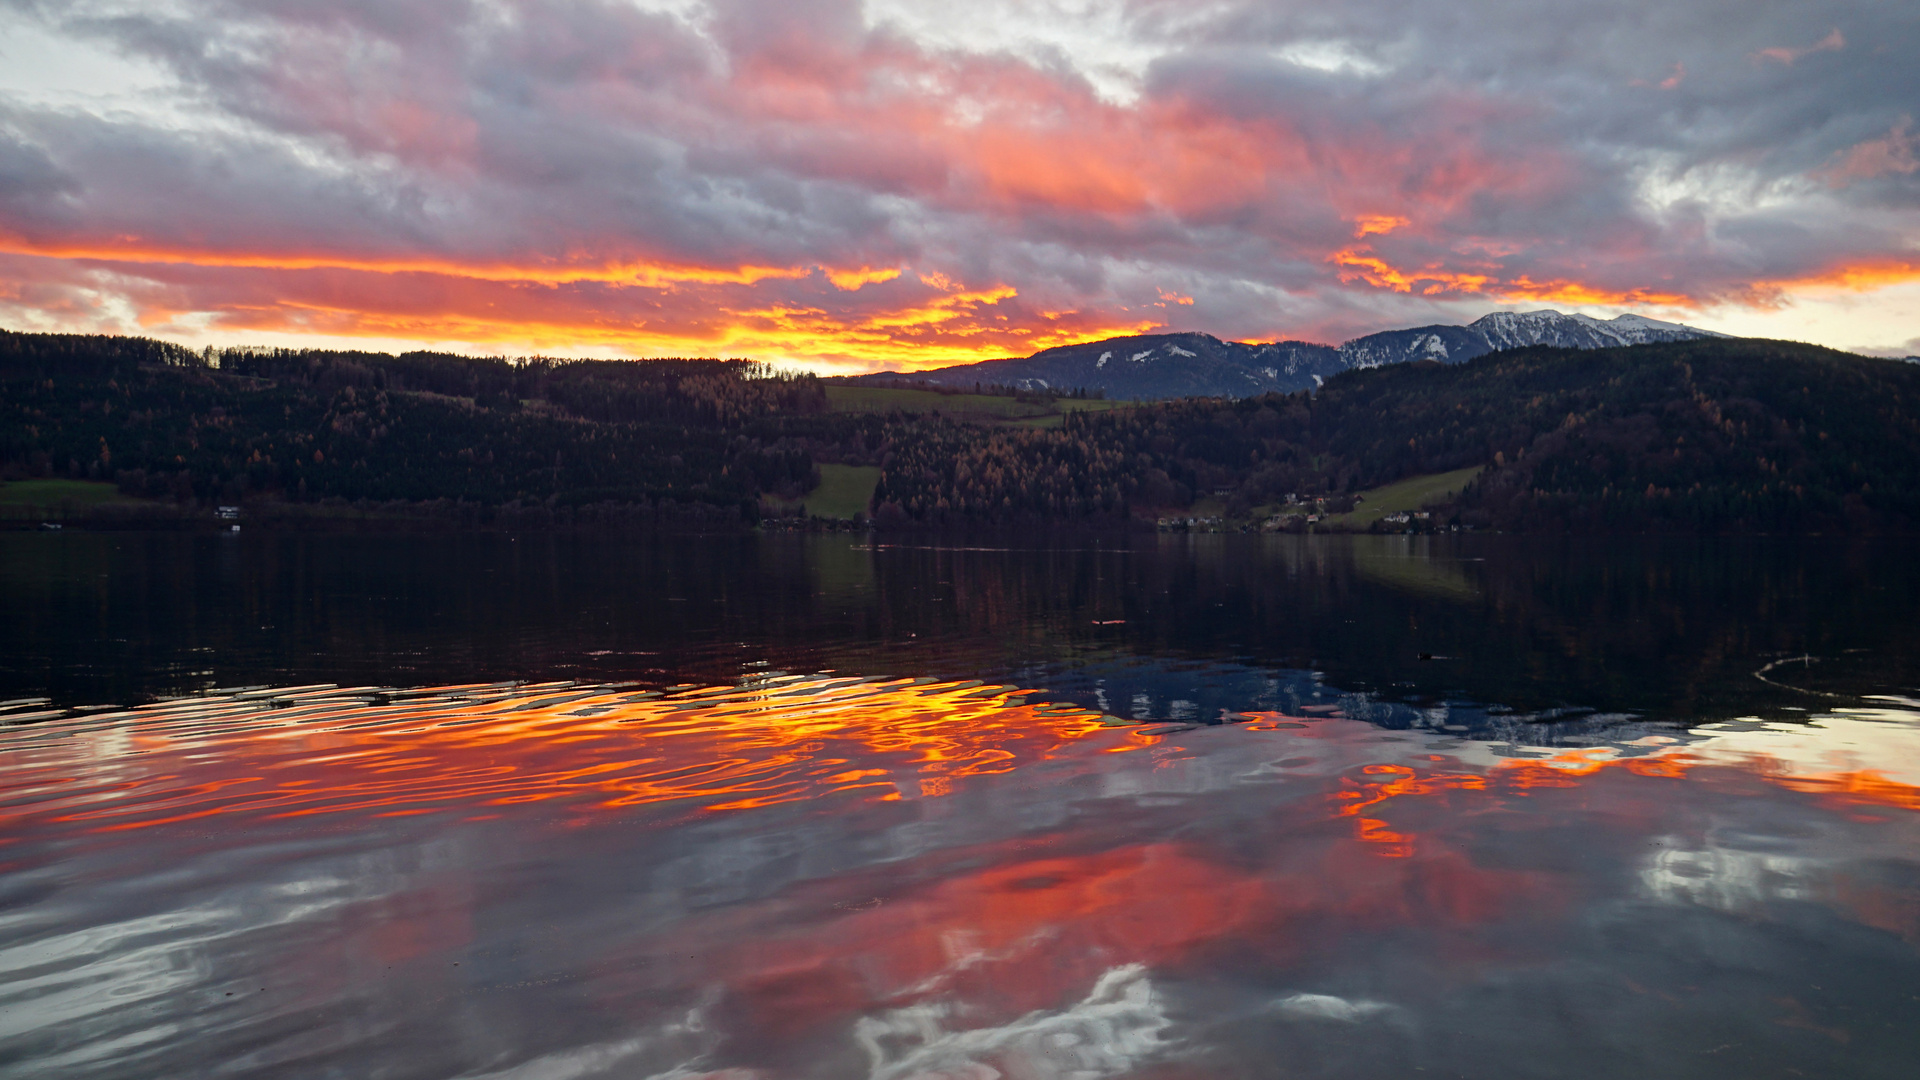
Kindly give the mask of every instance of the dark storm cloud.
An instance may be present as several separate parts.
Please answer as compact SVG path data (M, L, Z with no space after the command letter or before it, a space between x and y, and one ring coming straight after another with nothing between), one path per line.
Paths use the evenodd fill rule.
M42 148L23 141L16 135L0 127L0 203L19 208L16 213L29 214L40 208L40 212L50 215L58 212L50 207L59 196L73 194L80 186L73 176L58 166Z

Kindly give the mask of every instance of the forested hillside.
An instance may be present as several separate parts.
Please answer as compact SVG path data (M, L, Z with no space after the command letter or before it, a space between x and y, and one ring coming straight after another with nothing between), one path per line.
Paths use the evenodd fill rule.
M253 349L200 354L141 339L0 334L0 458L14 474L113 480L127 493L178 501L239 501L267 495L296 503L331 499L533 506L608 504L674 518L751 520L762 492L800 492L812 483L813 460L781 427L822 414L825 393L813 377L773 376L741 361L564 362L538 359L521 362L420 353L394 355ZM857 429L836 434L858 441Z
M142 339L0 334L0 468L6 476L110 480L126 493L181 506L379 504L393 512L499 524L745 525L813 488L822 463L882 466L870 509L882 528L1059 525L1121 528L1204 504L1228 521L1251 524L1286 500L1342 499L1404 478L1486 465L1486 471L1428 526L1595 532L1900 531L1920 525L1920 366L1784 343L1710 339L1599 350L1515 349L1456 365L1419 363L1341 373L1319 391L1234 400L1195 398L1126 408L1067 410L1032 428L1013 415L993 424L934 394L931 406L833 411L825 387L811 376L776 375L743 360L561 361L251 349L198 353Z
M1328 452L1352 463L1363 480L1491 462L1493 466L1462 502L1470 517L1502 529L1767 531L1909 529L1920 523L1920 366L1783 342L1711 340L1588 352L1529 348L1494 354L1458 368L1355 372L1315 402Z
M1497 353L1460 365L1421 363L1350 372L1328 380L1320 394L1271 395L1238 400L1190 399L1130 410L1069 416L1059 431L1001 434L965 442L895 448L877 498L920 521L1105 519L1119 512L1183 508L1199 495L1220 498L1229 518L1289 496L1344 495L1407 477L1485 464L1490 467L1453 508L1450 521L1505 530L1704 531L1905 530L1920 522L1920 366L1775 341L1707 340L1585 351L1532 348Z

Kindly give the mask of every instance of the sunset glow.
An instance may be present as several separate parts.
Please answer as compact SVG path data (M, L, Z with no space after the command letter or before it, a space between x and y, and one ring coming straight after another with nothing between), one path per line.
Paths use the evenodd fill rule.
M0 326L18 330L136 332L196 344L369 342L521 353L744 356L834 370L935 367L1136 332L1201 330L1232 340L1322 340L1550 304L1603 316L1625 311L1882 352L1920 348L1901 286L1920 279L1920 139L1912 127L1914 22L1875 4L1752 13L1729 25L1703 3L1642 21L1616 13L1543 11L1591 50L1547 53L1501 18L1455 20L1397 2L1309 14L1244 0L1177 16L1157 3L1029 4L1020 16L962 29L921 3L541 0L411 7L404 15L354 0L287 6L190 0L161 12L115 0L8 7L0 28Z

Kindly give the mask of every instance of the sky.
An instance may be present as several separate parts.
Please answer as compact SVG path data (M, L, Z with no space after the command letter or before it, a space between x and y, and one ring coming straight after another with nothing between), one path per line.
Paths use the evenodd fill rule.
M1228 339L1325 341L1514 309L1646 314L1728 333L1799 340L1879 355L1920 354L1920 22L1910 0L1619 0L1278 0L0 0L0 328L140 334L184 342L596 356L741 356L826 371L930 368L1130 333L1201 330Z

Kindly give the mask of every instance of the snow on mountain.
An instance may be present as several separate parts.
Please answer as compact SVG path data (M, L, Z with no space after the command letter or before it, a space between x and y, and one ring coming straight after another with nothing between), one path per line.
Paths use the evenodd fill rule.
M1442 362L1460 362L1493 350L1482 336L1469 327L1434 325L1407 330L1387 331L1352 340L1339 346L1338 352L1346 368L1367 368L1426 359Z
M1030 389L1099 389L1111 397L1140 400L1189 396L1241 396L1317 388L1325 378L1342 371L1424 360L1457 364L1501 349L1536 346L1588 349L1725 336L1677 324L1627 314L1608 320L1543 310L1492 313L1466 326L1436 325L1371 334L1336 347L1292 340L1264 344L1229 342L1201 333L1145 335L1051 348L1024 358L1005 359L915 373L886 372L860 378L865 381L909 379L949 386L1010 385Z
M1536 345L1581 348L1609 347L1724 336L1712 332L1626 313L1610 320L1600 320L1583 314L1565 315L1549 309L1529 312L1496 312L1475 321L1467 328L1478 332L1486 341L1491 350Z

